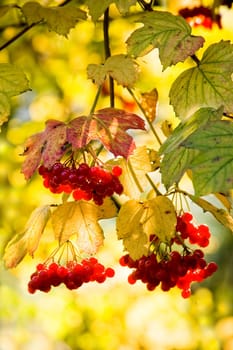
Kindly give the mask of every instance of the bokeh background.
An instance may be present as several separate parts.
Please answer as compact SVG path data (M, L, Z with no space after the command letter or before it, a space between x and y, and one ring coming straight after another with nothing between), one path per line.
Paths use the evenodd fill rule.
M216 221L213 217L196 206L191 204L191 209L197 223L209 224L212 235L211 244L205 250L209 260L215 260L219 266L217 273L204 283L193 286L193 295L188 299L182 299L180 291L175 289L168 293L158 290L149 293L143 284L138 283L132 286L127 283L128 270L120 267L118 261L123 252L121 242L117 241L114 220L106 220L101 222L105 231L105 245L98 253L99 260L105 264L113 266L117 272L115 278L101 285L93 283L82 287L75 291L70 291L63 287L55 288L48 294L38 292L32 296L27 292L27 282L37 263L45 260L51 250L53 239L49 225L34 258L27 257L14 269L6 270L2 261L0 267L0 350L179 350L233 350L233 235ZM40 177L36 175L27 183L20 171L23 159L20 155L23 151L23 144L26 138L36 132L43 131L45 120L54 118L65 122L75 114L86 115L90 111L97 89L91 81L87 79L86 68L89 63L102 63L104 56L103 45L102 22L95 23L87 22L79 23L69 34L68 39L48 31L43 25L33 28L4 50L0 51L0 62L10 62L22 68L30 80L32 90L12 99L12 112L8 123L4 123L0 137L0 253L2 257L6 244L14 234L21 232L32 210L40 205L60 202L59 199L43 188ZM159 100L155 125L166 119L170 120L173 125L177 123L168 99L168 93L172 82L182 70L190 66L191 61L171 67L163 72L158 57L158 52L155 50L139 60L141 68L140 78L135 89L136 93L151 90L156 87L159 94ZM125 41L133 29L137 27L133 18L121 19L117 11L114 7L110 15L114 18L110 26L111 46L113 54L126 52ZM200 26L193 29L194 34L203 35L206 40L205 49L210 43L222 40L233 40L233 10L226 7L220 8L222 19L222 30L215 24L211 30ZM13 10L10 14L0 18L0 46L17 33L19 17L17 10ZM116 87L116 107L128 109L140 114L129 93L120 87ZM158 146L149 133L136 135L137 145L146 144L154 148ZM175 14L179 7L188 5L187 1L171 1L166 4ZM109 106L108 96L103 93L96 108ZM44 5L58 5L59 1L39 1ZM0 1L0 4L10 4L14 1ZM202 1L203 6L209 5L211 1ZM211 195L209 199L219 205ZM163 137L162 133L158 126L158 133ZM25 1L17 1L21 6ZM195 1L195 5L200 5L200 1Z

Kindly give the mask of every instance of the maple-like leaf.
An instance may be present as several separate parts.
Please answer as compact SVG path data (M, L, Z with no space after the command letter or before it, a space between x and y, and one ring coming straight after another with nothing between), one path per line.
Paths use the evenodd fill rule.
M162 242L169 241L174 236L177 219L175 209L171 201L166 196L159 196L143 202L139 202L133 199L128 201L123 204L119 212L116 225L117 231L118 239L122 239L125 248L133 259L138 259L143 255L147 255L150 242L150 236L155 234Z
M33 135L26 140L25 145L25 149L23 155L26 156L22 166L22 172L27 180L29 179L37 169L41 162L48 168L52 166L55 162L60 160L65 153L68 145L71 145L72 149L75 150L85 147L91 140L98 140L111 152L116 156L120 155L127 158L131 155L135 148L135 143L132 137L125 130L132 129L138 129L145 130L144 120L135 114L127 112L123 110L112 108L105 108L89 116L81 116L71 120L68 124L55 120L50 120L46 122L46 127L44 131Z
M146 54L155 48L159 48L159 56L164 69L179 62L183 62L186 58L194 54L199 48L203 46L204 41L203 37L191 35L191 28L187 22L180 16L176 16L168 12L162 11L154 11L146 13L142 16L140 21L145 25L142 28L136 29L127 40L128 50L128 54L135 57L142 56Z
M88 78L94 80L92 81L99 85L102 85L108 74L110 76L117 81L117 83L125 87L133 87L137 81L138 75L138 67L133 59L122 54L117 54L119 55L114 55L110 57L105 61L104 65L90 64L87 69Z
M97 206L91 202L82 201L66 202L59 206L52 214L52 224L55 236L55 237L59 242L61 244L67 241L71 236L76 235L76 240L79 251L88 255L96 253L98 249L103 243L104 237L103 230L98 221L101 219L111 218L116 216L116 207L110 199L104 201L103 206Z
M68 136L68 141L72 146L73 149L77 149L85 147L91 140L99 140L105 147L108 150L116 156L120 155L127 159L135 148L135 143L132 137L126 133L126 130L131 129L139 129L144 130L145 126L144 122L140 117L135 114L127 112L123 110L114 108L105 108L87 117L83 116L74 119L69 123L69 127L67 132Z
M48 168L52 165L57 161L61 159L62 156L65 152L65 145L67 141L67 137L66 130L67 126L62 122L54 120L48 120L46 123L46 127L44 131L40 133L35 134L28 138L25 144L25 149L23 154L26 158L22 166L22 172L27 180L30 178L36 170L41 162Z
M37 248L41 237L43 233L49 218L50 218L51 213L49 205L45 205L35 209L31 214L29 219L26 224L25 228L23 232L14 236L10 241L6 247L3 259L7 268L12 268L18 265L18 264L24 257L27 253L33 256L33 255Z
M85 20L86 18L86 13L78 7L74 6L50 7L43 7L38 3L29 1L23 5L22 10L24 14L29 25L45 21L50 31L54 31L59 34L64 36L68 35L71 28L74 28L77 23L80 19Z
M228 41L219 41L221 42L210 45L204 53L200 63L195 67L189 69L180 74L177 79L173 83L169 94L171 103L177 116L181 119L185 119L191 115L196 110L201 107L207 107L209 106L217 109L221 106L224 106L224 112L228 113L232 113L233 109L233 83L231 78L233 71L233 45Z
M160 149L160 154L164 154L163 161L162 159L161 166L162 180L164 185L168 188L175 183L178 183L181 178L186 170L191 167L192 162L199 153L199 150L195 149L187 148L184 143L195 131L199 132L203 127L207 123L212 120L216 121L220 119L222 115L223 109L216 110L210 107L208 108L201 108L193 114L190 118L185 121L181 122L175 129L171 135L163 144Z
M10 113L10 98L17 95L29 90L29 84L28 80L22 70L15 66L11 64L5 63L1 63L0 66L0 128L3 123L7 121Z

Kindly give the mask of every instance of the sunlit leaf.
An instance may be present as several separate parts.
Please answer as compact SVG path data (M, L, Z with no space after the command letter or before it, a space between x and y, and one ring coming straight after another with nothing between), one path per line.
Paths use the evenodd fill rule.
M126 158L128 158L135 148L135 143L133 137L126 133L126 129L139 129L144 130L145 128L144 122L140 117L135 114L126 112L126 111L114 108L105 108L88 117L83 116L76 118L70 122L68 130L68 142L71 143L73 148L76 149L84 147L92 140L98 140L111 152L116 156L120 155Z
M11 268L17 266L19 262L23 259L26 254L28 253L33 256L34 253L38 247L39 242L43 233L51 213L49 205L45 205L35 209L32 213L27 223L23 232L14 236L12 240L8 244L5 250L3 259L7 268Z
M156 110L158 99L158 92L156 88L155 88L149 92L142 93L141 96L141 105L146 114L147 118L152 122L155 120L156 114Z
M33 174L39 165L41 161L43 162L46 167L49 167L61 158L65 151L64 146L67 141L66 128L67 128L65 124L61 122L53 120L46 121L46 127L44 131L33 135L26 141L25 145L25 149L23 154L26 158L22 166L22 172L27 180L33 175Z
M136 0L103 0L99 1L93 0L86 0L86 3L89 9L89 12L91 16L93 21L95 22L103 15L105 11L109 6L110 4L115 3L120 13L125 14L129 11L130 6L136 4Z
M29 90L29 84L28 80L22 70L15 66L7 63L1 63L0 66L0 91L9 97L15 96Z
M47 23L49 30L54 31L61 35L67 36L71 28L74 28L77 23L80 19L85 20L86 18L86 13L77 7L75 6L50 7L42 7L39 3L35 2L26 2L22 8L22 10L26 18L29 25L43 21Z
M182 17L174 15L168 12L152 11L154 12L149 12L143 15L140 20L144 25L143 27L138 29L133 32L127 41L128 49L128 53L134 57L143 56L155 48L159 48L159 56L164 69L179 62L183 62L188 57L194 54L199 48L203 46L204 40L202 37L191 35L191 28L188 24Z
M0 93L0 131L1 129L1 125L8 120L8 116L10 115L10 102L8 97L4 93Z
M133 259L138 259L143 255L147 255L150 242L150 236L155 234L161 241L165 242L173 237L175 233L176 222L177 222L175 209L171 201L166 196L159 196L144 202L140 202L133 200L128 201L122 205L117 220L117 231L118 239L122 239L125 248Z
M232 144L233 137L233 123L225 120L219 121L210 121L199 130L195 132L183 142L184 146L189 148L198 150L200 151L193 160L190 167L193 173L193 182L196 195L205 195L209 193L224 192L233 188L233 142Z
M214 205L202 198L195 196L189 194L190 199L204 210L204 211L209 212L223 225L229 229L233 232L233 217L225 210L224 209L215 207Z
M112 78L116 80L118 84L129 87L133 87L138 77L138 67L133 59L129 58L122 54L118 54L120 55L115 55L108 58L103 65L90 64L87 69L88 78L93 80L97 85L102 85L107 75L111 76Z
M228 41L219 41L221 42L210 45L205 52L200 62L197 66L184 71L175 81L172 86L169 94L171 103L177 116L182 119L186 118L196 110L201 107L205 107L209 106L218 109L222 104L225 113L232 113L233 109L233 84L231 76L233 71L233 45Z
M52 223L55 237L59 242L61 244L67 241L71 236L76 235L78 248L81 253L90 254L94 254L103 243L104 237L103 230L98 221L101 219L111 218L116 215L116 208L112 201L109 199L104 202L102 206L96 206L94 203L85 201L69 202L64 203L55 210L52 215Z
M148 152L146 146L137 147L133 153L128 159L120 158L113 161L112 164L119 165L122 169L122 175L120 176L120 180L124 188L124 194L132 198L138 199L142 193L147 189L149 185L148 181L146 177L146 173L152 171L152 166L150 157Z
M199 132L208 121L213 120L219 120L222 115L222 108L216 111L215 109L211 108L201 108L196 112L187 120L181 123L177 126L173 132L163 144L160 149L160 154L164 154L163 161L162 159L161 166L162 180L164 185L168 188L175 183L178 183L181 178L186 170L191 167L192 162L199 153L199 150L187 148L184 145L185 140L196 131Z

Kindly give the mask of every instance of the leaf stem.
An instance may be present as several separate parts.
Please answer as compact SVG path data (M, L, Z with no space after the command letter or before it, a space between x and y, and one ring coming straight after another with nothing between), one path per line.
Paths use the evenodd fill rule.
M200 59L199 61L198 57L194 54L190 56L194 62L198 65L200 64Z
M133 167L129 159L128 159L127 163L130 173L131 174L134 181L140 192L143 192L144 191L138 180L133 168Z
M109 32L109 8L107 8L104 13L103 29L104 39L105 58L105 60L110 57L111 57L110 43ZM112 77L109 77L109 89L110 103L110 107L112 107L113 108L115 104L114 87L114 82Z
M99 87L96 94L95 98L90 111L90 115L94 113L98 100L99 99L102 87L100 85Z
M160 144L158 145L162 145L162 142L159 137L153 125L149 119L144 108L143 108L141 104L133 92L130 88L127 88L128 91L131 95L142 112L145 117L150 128L157 141Z
M145 174L147 179L155 192L158 196L162 195L162 194L155 185L148 174L147 173Z

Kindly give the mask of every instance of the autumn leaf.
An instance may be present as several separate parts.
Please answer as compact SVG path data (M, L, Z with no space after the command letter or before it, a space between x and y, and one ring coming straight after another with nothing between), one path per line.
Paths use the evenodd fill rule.
M218 208L211 203L202 198L188 194L189 198L195 203L199 206L206 212L208 212L212 214L216 219L218 221L227 228L231 230L233 233L233 217L225 210L221 208Z
M180 74L177 79L173 83L169 94L170 102L174 109L177 116L183 120L190 116L193 112L201 107L207 107L209 106L216 109L223 105L225 113L232 113L233 109L233 84L231 76L233 71L233 45L228 41L219 41L221 42L210 45L204 53L200 63L195 67L189 69Z
M163 243L169 240L174 236L177 219L175 209L171 201L166 196L159 196L143 202L139 202L133 199L128 201L123 204L119 212L116 225L118 238L123 240L123 245L133 259L138 259L143 255L147 255L150 242L150 236L155 234Z
M125 87L133 87L137 81L138 75L138 67L134 60L122 54L114 55L108 58L103 65L90 64L87 69L88 78L93 80L97 85L102 85L108 74L110 76L117 81L117 83Z
M68 35L71 28L74 28L77 23L80 19L85 20L86 18L86 13L82 10L75 6L50 7L42 7L39 3L35 2L31 2L29 1L23 5L22 10L24 14L29 25L45 21L47 23L49 31L54 31L59 34L64 36Z
M17 67L13 65L6 63L1 63L0 66L0 128L3 123L7 121L10 113L10 98L14 96L18 95L28 90L29 90L29 84L28 80L23 72Z
M9 242L6 247L3 259L7 268L12 268L17 266L27 253L32 256L38 247L39 242L43 233L49 218L51 214L50 207L49 205L45 205L35 209L32 213L27 223L23 232L16 235Z
M203 37L191 35L191 28L185 20L180 16L176 16L168 12L162 11L154 11L146 13L142 16L140 21L145 25L142 28L136 29L127 40L128 50L128 54L135 57L142 56L146 54L155 48L159 48L159 56L164 69L179 62L183 62L187 58L195 53L199 48L203 46L204 41Z
M67 141L71 144L73 149L78 149L84 147L92 140L98 140L111 152L116 156L120 155L126 158L128 158L135 148L135 143L132 137L126 133L126 129L139 129L144 130L145 128L144 122L140 117L135 114L127 112L126 111L114 108L107 108L100 110L89 117L83 116L73 119L69 124Z
M104 201L103 206L97 206L91 202L82 201L66 202L59 206L52 214L52 224L55 236L55 237L59 242L61 244L67 241L72 236L76 235L78 250L79 248L80 253L91 254L95 254L100 246L103 245L104 235L103 230L98 221L101 219L111 218L116 216L116 207L110 199Z
M122 174L120 177L120 181L124 188L124 194L131 198L135 198L136 199L140 198L141 194L148 188L149 183L146 177L146 173L152 171L152 166L150 156L145 145L141 147L137 147L131 156L127 160L123 158L119 158L108 162L107 164L118 165L122 168Z
M67 137L66 130L67 126L63 123L55 120L48 120L46 123L46 127L44 131L40 133L35 134L28 138L25 143L25 149L23 154L26 158L22 166L22 172L27 180L30 178L36 170L41 161L48 168L52 165L57 161L61 159L62 156L65 152L65 145L67 141Z
M152 122L155 120L156 114L156 110L158 99L158 92L156 88L155 88L150 91L151 92L146 92L141 94L141 105L146 115L150 122Z

